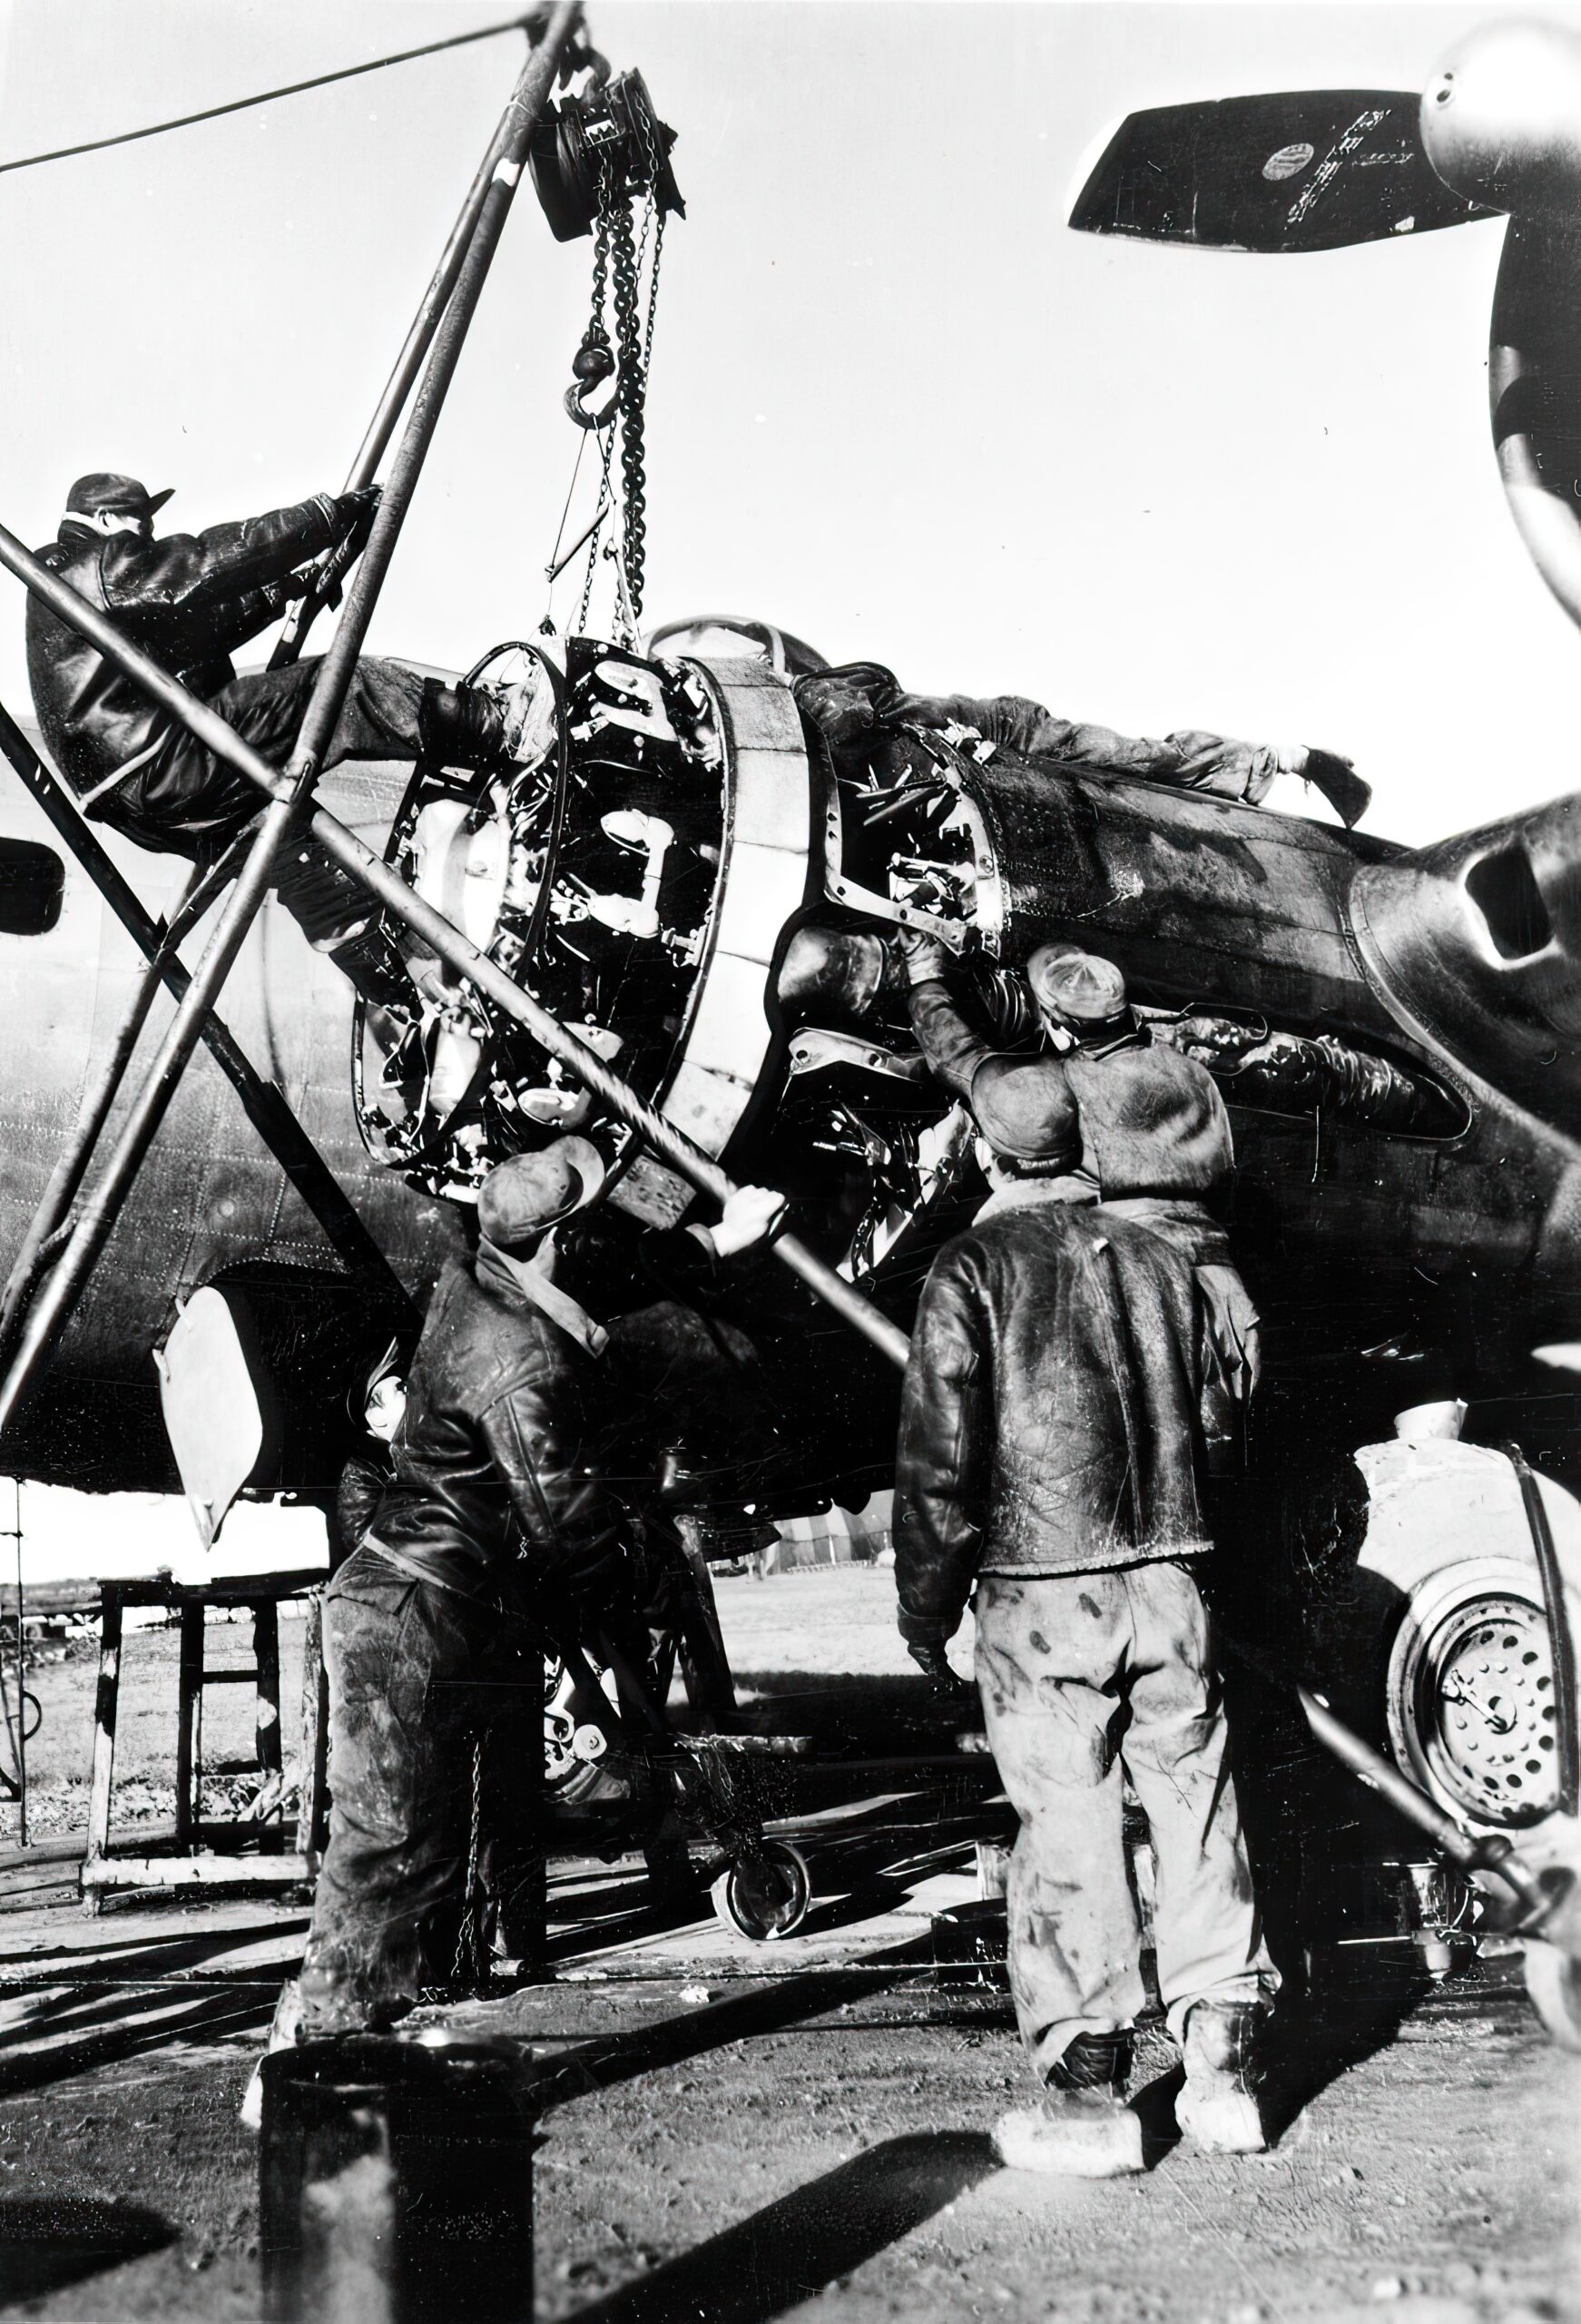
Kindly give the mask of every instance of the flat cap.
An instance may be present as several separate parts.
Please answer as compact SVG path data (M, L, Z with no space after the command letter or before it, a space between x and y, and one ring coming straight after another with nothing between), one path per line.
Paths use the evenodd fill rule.
M477 1197L477 1219L480 1235L507 1252L535 1240L555 1224L594 1201L601 1189L606 1170L601 1155L588 1139L565 1135L538 1151L516 1155L497 1165L484 1180Z
M1046 1012L1074 1023L1102 1023L1118 1017L1127 1005L1128 994L1124 974L1113 961L1067 943L1041 946L1028 958L1026 974L1035 1000Z
M991 1057L979 1066L971 1084L970 1103L981 1133L997 1152L1016 1161L1040 1164L1046 1168L1075 1168L1082 1156L1079 1114L1062 1065L1056 1059Z
M102 512L120 514L145 519L150 518L172 497L173 487L151 496L142 482L117 472L94 472L79 478L72 487L66 500L66 514L89 516Z

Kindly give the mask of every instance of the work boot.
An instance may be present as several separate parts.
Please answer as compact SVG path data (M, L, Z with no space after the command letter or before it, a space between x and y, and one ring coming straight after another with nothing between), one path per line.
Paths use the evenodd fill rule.
M438 764L486 770L505 763L506 719L500 704L492 693L464 684L447 684L437 679L427 679L418 714L418 735L423 757Z
M541 763L554 746L557 729L557 711L551 682L544 671L535 668L523 679L490 688L426 680L418 720L418 738L424 758L440 764L484 771Z
M292 1977L282 1987L266 2043L265 2058L297 2045L301 2015L300 1994L299 1982ZM263 2063L260 2059L250 2080L238 2113L242 2127L256 2134L261 2130L263 2104Z
M1257 2099L1257 2038L1265 2012L1255 2003L1218 2003L1204 2001L1194 2005L1187 2016L1183 2047L1186 2081L1175 2104L1179 2128L1203 2150L1224 2153L1258 2153L1268 2146Z
M1124 2102L1124 2089L1132 2061L1132 2036L1128 2030L1106 2033L1086 2032L1078 2034L1052 2070L1039 2107L1014 2111L1002 2117L992 2132L996 2150L1007 2167L1051 2174L1096 2179L1139 2172L1144 2165L1141 2122Z
M348 980L363 1002L399 1018L410 1019L416 1014L417 996L400 953L377 922L366 923L333 944L317 947Z

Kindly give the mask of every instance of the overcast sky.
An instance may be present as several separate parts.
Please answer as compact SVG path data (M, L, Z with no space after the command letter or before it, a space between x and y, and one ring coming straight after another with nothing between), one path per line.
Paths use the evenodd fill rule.
M680 138L674 162L691 214L668 237L650 410L649 616L730 608L782 621L834 657L879 656L915 685L1013 690L1141 733L1188 724L1347 750L1376 788L1375 828L1418 841L1571 787L1579 642L1536 576L1507 516L1488 439L1484 363L1499 224L1297 261L1157 250L1070 234L1062 222L1079 157L1126 110L1178 99L1299 85L1418 86L1481 7L869 5L645 3L591 7L593 31L618 66L639 64ZM0 180L6 424L0 443L0 518L35 542L48 538L73 475L107 466L179 487L166 522L191 529L339 485L521 54L516 35L162 139ZM524 190L372 632L374 645L460 667L543 615L543 572L576 447L559 404L586 301L590 244L556 245ZM121 129L492 19L483 0L18 0L5 23L0 155ZM0 580L0 693L24 697L21 593Z

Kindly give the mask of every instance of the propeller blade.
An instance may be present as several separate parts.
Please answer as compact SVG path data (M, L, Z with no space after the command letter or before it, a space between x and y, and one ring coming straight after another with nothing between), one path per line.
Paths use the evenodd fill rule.
M1141 111L1126 117L1075 200L1068 223L1075 230L1229 250L1277 253L1327 250L1429 231L1498 214L1449 191L1429 164L1419 136L1419 94L1396 91L1309 91L1240 97Z

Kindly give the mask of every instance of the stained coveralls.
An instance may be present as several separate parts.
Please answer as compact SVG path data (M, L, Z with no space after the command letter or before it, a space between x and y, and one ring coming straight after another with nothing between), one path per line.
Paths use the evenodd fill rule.
M604 1474L613 1399L602 1368L606 1336L544 1268L485 1243L440 1278L410 1371L406 1417L392 1448L394 1477L360 1545L329 1582L325 1602L325 1655L330 1682L332 1820L301 1976L305 2038L389 2023L411 2006L424 1980L424 1934L457 1887L466 1822L457 1743L477 1716L479 1693L521 1697L527 1763L542 1766L543 1632L535 1619L599 1606L615 1586L624 1551L624 1514Z
M1007 1186L938 1258L922 1296L903 1393L895 1534L900 1630L914 1646L938 1648L954 1632L976 1581L977 1670L989 1745L1021 1824L1008 1881L1009 1961L1018 2026L1043 2078L1078 2034L1128 2027L1143 2003L1139 1924L1123 1842L1123 1781L1128 1775L1147 1816L1158 1876L1154 1924L1159 1988L1177 2040L1196 2002L1252 2002L1274 1989L1229 1767L1222 1698L1195 1567L1212 1550L1199 1494L1212 1444L1230 1437L1255 1368L1255 1316L1203 1199L1230 1167L1229 1126L1211 1077L1178 1054L1133 1046L1111 1058L1000 1059L967 1028L941 980L913 991L913 1023L938 1077L970 1098L989 1137L1026 1137L1038 1121L1044 1161L1064 1109L1066 1170ZM1102 1179L1102 1204L1073 1172L1078 1158Z
M223 718L272 765L286 767L320 665L316 658L238 678L229 657L279 616L290 595L290 576L354 530L362 510L324 496L195 536L102 535L88 525L64 520L57 541L39 551L41 561ZM148 849L208 864L218 859L267 803L254 784L218 759L92 644L33 597L25 616L29 677L41 730L51 754L87 814ZM397 664L368 657L357 663L325 764L353 758L415 759L427 682ZM369 910L362 891L307 838L281 849L275 890L317 948L333 952L358 933Z

